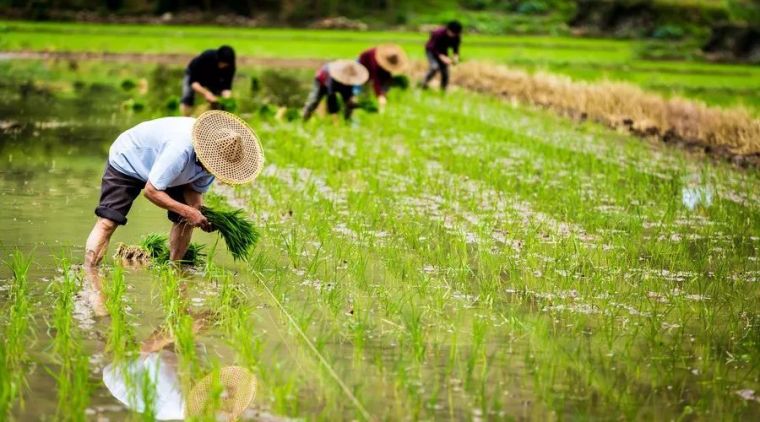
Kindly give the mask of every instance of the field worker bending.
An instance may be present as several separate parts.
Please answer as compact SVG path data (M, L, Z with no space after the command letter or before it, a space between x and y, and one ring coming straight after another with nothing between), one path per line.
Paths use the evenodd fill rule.
M428 59L429 68L421 85L423 89L427 89L428 85L435 75L440 71L440 83L441 89L445 91L448 85L449 77L449 66L458 63L459 59L459 50L461 39L462 26L460 22L456 21L451 21L444 27L439 28L431 32L430 37L425 46L427 61ZM453 57L449 58L449 49L453 50Z
M394 75L401 74L406 68L408 64L408 59L406 53L400 46L393 44L383 44L369 49L361 53L358 60L359 63L366 67L369 73L369 79L368 83L372 85L373 91L378 100L380 111L383 112L387 103L386 95L391 86Z
M184 116L192 115L196 93L204 97L214 108L218 104L218 95L227 98L231 96L232 83L236 69L235 64L235 53L232 47L224 45L216 49L207 50L191 60L186 69L183 84L181 104L181 111Z
M174 261L182 260L191 239L193 228L198 227L206 231L211 230L210 224L201 212L202 197L216 178L228 184L242 184L252 180L260 173L264 158L259 142L254 132L244 121L232 114L221 111L207 111L197 118L187 117L166 117L144 122L122 133L111 146L107 165L102 179L100 200L95 212L98 219L87 240L85 251L85 270L95 270L105 255L111 236L118 226L127 224L127 216L134 201L143 189L146 198L159 207L168 211L168 218L173 224L169 235L170 259Z
M368 71L363 65L351 60L336 60L325 65L318 71L315 77L313 86L303 110L303 118L306 122L316 109L323 98L327 96L327 105L328 113L334 116L337 122L337 114L340 110L340 105L338 101L338 94L342 98L344 109L344 118L348 121L357 105L353 96L355 87L362 85L368 80L369 75Z

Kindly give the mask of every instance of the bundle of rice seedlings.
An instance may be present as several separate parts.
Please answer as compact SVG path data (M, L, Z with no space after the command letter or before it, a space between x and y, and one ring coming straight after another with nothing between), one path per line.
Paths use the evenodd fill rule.
M376 99L365 97L359 100L356 105L356 108L362 109L369 113L375 113L379 112L379 105Z
M202 207L201 211L212 226L214 230L218 230L221 235L224 239L228 249L235 260L244 260L248 258L259 237L258 233L251 222L244 217L244 213L243 209L229 210L214 209L207 207Z
M170 255L167 236L163 234L152 233L143 237L140 243L140 247L147 251L155 262L162 263L169 261Z
M129 245L123 243L119 243L113 256L114 259L130 265L146 265L150 262L151 258L150 254L146 250L139 246Z
M113 258L136 264L146 265L151 262L158 264L162 264L170 261L170 251L168 245L168 238L165 234L152 233L143 237L139 245L128 245L120 243ZM196 266L204 265L206 254L203 250L205 245L200 244L193 242L189 246L181 261L185 264Z

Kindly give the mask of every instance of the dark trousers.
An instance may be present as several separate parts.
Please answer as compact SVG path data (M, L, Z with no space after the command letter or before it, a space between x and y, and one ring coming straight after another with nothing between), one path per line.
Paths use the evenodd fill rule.
M329 114L337 114L340 110L340 105L338 101L338 95L341 95L344 105L344 117L347 121L350 119L354 108L351 101L353 93L348 90L341 90L330 93L328 89L317 80L315 80L313 86L303 110L303 119L308 120L316 109L323 98L327 96L327 108Z
M426 56L428 61L429 67L424 80L424 84L426 87L435 76L439 71L441 75L440 83L441 89L444 90L447 88L449 80L449 70L448 65L442 62L436 53L426 49Z

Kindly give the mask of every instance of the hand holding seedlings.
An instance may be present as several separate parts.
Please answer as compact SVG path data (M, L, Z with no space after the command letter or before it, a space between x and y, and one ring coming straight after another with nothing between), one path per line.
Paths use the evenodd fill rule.
M202 214L200 210L190 207L189 207L184 216L185 220L188 224L194 227L198 227L207 232L211 232L212 230L211 226L207 218Z
M202 211L207 218L214 230L218 230L224 239L228 249L236 260L244 260L248 258L259 237L259 233L255 229L252 223L244 217L244 212L242 209L232 210L217 210L203 206Z

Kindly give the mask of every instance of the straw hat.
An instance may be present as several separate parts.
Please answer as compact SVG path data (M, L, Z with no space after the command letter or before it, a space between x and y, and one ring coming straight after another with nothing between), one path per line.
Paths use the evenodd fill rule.
M364 66L353 60L338 60L328 63L328 72L331 78L332 78L344 85L363 85L369 78L369 72Z
M241 415L253 400L256 390L256 377L246 368L235 366L220 368L218 383L223 389L221 394L219 411L225 415L230 420L234 420ZM196 417L203 414L206 406L211 399L212 391L215 383L214 374L209 374L198 382L191 390L187 397L185 415L189 418Z
M375 52L375 59L382 68L392 74L398 74L404 72L408 64L408 58L404 50L399 45L393 44L384 44L376 47Z
M243 120L231 113L222 111L207 111L197 118L192 131L193 145L198 158L206 169L222 182L230 184L240 184L248 182L256 178L262 169L264 161L263 153L256 134Z

